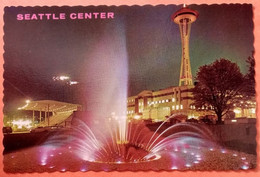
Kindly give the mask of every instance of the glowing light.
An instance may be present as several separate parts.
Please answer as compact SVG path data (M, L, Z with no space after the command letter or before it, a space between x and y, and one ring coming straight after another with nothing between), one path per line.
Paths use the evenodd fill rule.
M26 105L23 106L18 108L18 110L21 110L27 107L31 101L29 100L24 101L26 102Z
M237 114L240 114L241 112L242 111L238 109L234 109L233 112Z
M200 158L201 157L198 153L195 157Z
M179 168L177 166L173 166L171 169L173 170L177 170Z
M238 154L233 154L234 157L238 156L236 155Z
M67 76L60 76L59 79L63 81L64 80L68 80L70 78Z
M246 160L246 157L242 157L241 160Z
M245 170L249 169L249 166L247 165L243 165L242 164L241 169Z
M256 113L256 109L254 108L252 108L251 111L251 113L255 114Z
M87 168L85 167L83 167L79 170L82 172L86 172L87 170Z
M198 164L200 162L198 161L194 161L195 164Z
M227 150L223 149L222 148L221 153L226 153L226 151Z
M69 81L69 85L75 85L79 83L78 81Z
M191 164L188 163L184 166L188 167L191 167Z
M64 172L66 171L66 168L63 168L59 171Z
M24 120L20 119L18 120L14 120L13 119L12 124L17 126L19 130L20 129L23 127L30 128L33 126L31 126L32 122L31 120Z
M232 122L236 122L238 121L234 119L232 120L230 121Z
M137 120L138 120L142 117L139 115L135 115L133 118Z
M48 163L45 162L41 162L41 165L44 166Z

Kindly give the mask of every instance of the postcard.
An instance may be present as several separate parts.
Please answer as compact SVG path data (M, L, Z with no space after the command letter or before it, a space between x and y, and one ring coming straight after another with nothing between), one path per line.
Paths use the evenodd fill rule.
M208 5L187 4L177 5L114 6L5 6L4 11L4 81L3 158L4 172L13 174L35 172L83 172L96 171L100 172L123 171L224 171L250 171L257 167L256 138L256 115L255 62L253 10L252 4L230 4Z

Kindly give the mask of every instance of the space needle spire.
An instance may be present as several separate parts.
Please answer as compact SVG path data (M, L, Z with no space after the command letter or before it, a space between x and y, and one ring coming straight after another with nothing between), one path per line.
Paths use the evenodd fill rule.
M187 7L185 3L184 6L172 15L172 19L175 23L179 25L181 37L182 45L182 49L181 68L180 73L179 86L188 85L193 85L192 78L191 68L190 64L189 47L189 40L191 27L191 23L193 23L197 19L199 14L198 12Z

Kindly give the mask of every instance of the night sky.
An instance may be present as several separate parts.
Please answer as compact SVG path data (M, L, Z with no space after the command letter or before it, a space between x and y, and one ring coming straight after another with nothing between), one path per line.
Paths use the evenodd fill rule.
M182 7L173 5L161 6L117 6L59 7L5 7L4 46L5 52L4 57L5 61L4 68L4 94L5 109L11 110L28 97L34 100L49 99L62 100L63 85L52 80L53 76L68 74L73 79L81 83L73 88L66 88L67 93L73 93L76 98L67 97L65 101L72 102L79 102L80 95L84 95L85 87L91 87L90 77L87 70L90 66L105 55L106 59L100 60L109 66L110 60L108 56L112 56L125 50L121 56L126 56L128 63L127 68L121 67L119 71L128 72L128 95L134 95L146 89L157 90L178 85L181 57L181 45L180 34L178 25L171 21L171 15ZM190 5L189 7L199 12L199 18L192 24L190 40L190 55L193 78L200 66L211 63L220 58L226 58L237 63L244 74L248 71L245 60L252 54L254 37L253 36L252 5L247 5ZM68 19L64 20L20 21L16 20L16 14L21 13L64 13L68 14L72 12L115 12L115 19L77 20Z

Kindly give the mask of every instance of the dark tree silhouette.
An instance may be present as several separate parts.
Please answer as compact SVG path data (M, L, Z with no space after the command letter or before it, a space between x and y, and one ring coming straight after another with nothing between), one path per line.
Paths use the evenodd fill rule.
M244 96L249 97L255 97L255 70L254 66L255 68L255 63L254 52L252 52L252 56L249 56L246 61L247 62L249 67L248 72L245 76L245 82L244 80L245 84L244 91Z
M216 114L218 119L217 122L218 124L222 123L222 116L234 108L234 104L241 96L241 91L243 86L244 78L238 66L230 61L226 59L220 59L211 64L205 65L200 67L196 77L197 83L192 91L194 98L194 104L197 109L204 107L211 107Z

